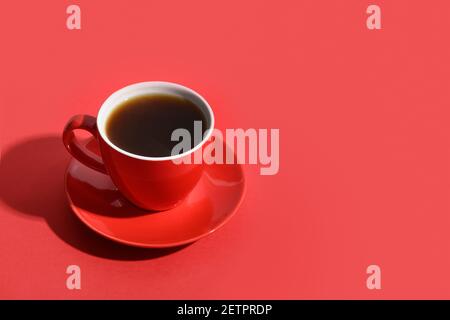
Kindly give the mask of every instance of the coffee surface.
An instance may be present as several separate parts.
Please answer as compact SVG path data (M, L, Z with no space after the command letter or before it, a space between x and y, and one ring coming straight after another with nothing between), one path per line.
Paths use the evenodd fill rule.
M192 149L194 146L194 121L202 121L202 134L207 127L206 117L197 105L185 98L173 95L163 94L151 94L131 98L123 102L115 108L109 116L106 123L106 133L111 142L120 148L126 151L137 155L151 157L163 157L170 156L173 148L180 141L171 141L172 132L180 127L190 132Z

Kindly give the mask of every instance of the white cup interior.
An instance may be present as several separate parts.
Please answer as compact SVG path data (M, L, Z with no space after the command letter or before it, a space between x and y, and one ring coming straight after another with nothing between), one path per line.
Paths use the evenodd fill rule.
M117 91L107 98L101 107L97 117L97 127L100 134L107 144L119 152L131 157L143 160L159 161L164 160L173 160L187 155L197 150L210 138L214 124L214 115L211 108L206 100L193 90L178 84L167 82L153 81L151 82L143 82L130 85L123 88ZM162 94L160 93L180 96L191 101L202 111L205 116L206 120L205 134L203 140L193 148L184 153L165 157L148 157L134 154L121 149L110 141L106 133L106 125L109 115L119 106L125 101L129 99L137 96L153 94Z

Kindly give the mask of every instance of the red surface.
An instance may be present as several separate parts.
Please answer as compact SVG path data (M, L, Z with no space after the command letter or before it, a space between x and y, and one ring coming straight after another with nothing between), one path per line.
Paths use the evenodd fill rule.
M65 10L70 1L7 1L0 10L1 54L0 132L1 136L0 269L0 298L450 298L450 45L450 3L446 0L426 1L375 1L382 9L382 31L367 31L365 10L369 1L136 1L76 1L82 8L82 31L68 31L65 26ZM215 110L217 128L280 128L280 172L274 176L260 176L257 166L246 166L247 196L234 218L218 232L177 252L161 253L122 247L99 237L81 224L69 210L63 188L64 171L70 159L59 138L65 123L74 113L94 114L107 95L126 84L148 80L166 80L182 83L202 94ZM65 286L67 265L78 264L82 272L82 290L68 291ZM370 263L382 267L382 290L367 290L365 269Z
M153 248L166 248L184 245L194 242L212 233L227 223L236 212L244 197L245 191L245 179L243 173L242 166L238 164L222 165L217 164L204 166L204 170L200 180L190 194L178 204L175 208L160 212L144 210L133 205L119 192L109 176L98 172L85 166L76 160L72 160L66 173L65 186L70 205L75 214L88 226L101 235L124 244L140 247ZM99 149L95 150L95 140L90 140L95 153L100 154Z

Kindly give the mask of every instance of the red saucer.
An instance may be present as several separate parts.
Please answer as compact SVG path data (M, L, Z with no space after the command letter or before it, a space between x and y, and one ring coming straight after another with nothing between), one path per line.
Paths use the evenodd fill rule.
M161 212L146 211L133 205L121 195L108 176L93 170L72 159L66 172L65 186L70 205L76 215L91 229L106 237L124 244L141 247L154 248L172 247L190 243L208 235L224 225L232 216L239 206L243 198L245 190L245 181L241 165L237 164L226 165L222 164L205 165L203 175L201 179L194 189L182 203L173 209ZM98 152L94 142L88 142L89 149Z

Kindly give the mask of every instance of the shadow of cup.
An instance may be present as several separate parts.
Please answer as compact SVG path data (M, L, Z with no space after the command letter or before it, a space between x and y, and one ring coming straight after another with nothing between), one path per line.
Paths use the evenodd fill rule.
M43 218L54 233L63 241L75 248L91 255L114 260L140 260L157 258L180 250L187 246L164 249L145 249L126 246L101 237L92 231L79 221L72 212L68 204L64 190L64 175L70 156L65 149L59 136L54 135L31 138L20 142L6 150L2 150L2 156L0 166L0 195L3 201L17 213L28 217Z

